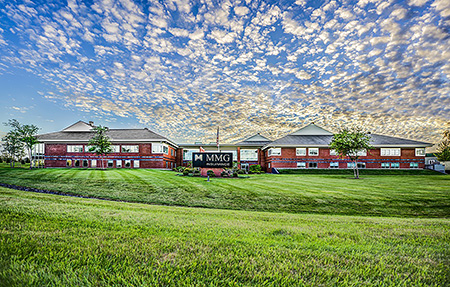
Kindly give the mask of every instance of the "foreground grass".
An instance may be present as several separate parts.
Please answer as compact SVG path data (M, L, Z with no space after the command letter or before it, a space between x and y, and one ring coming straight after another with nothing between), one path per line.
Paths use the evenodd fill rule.
M145 170L115 169L103 170L81 169L45 169L35 170L0 168L0 183L5 183L58 191L86 196L155 204L245 210L270 211L297 213L311 213L353 215L395 216L404 217L450 217L450 175L406 176L366 175L360 180L355 180L346 175L254 175L248 178L213 179L209 183L203 178L177 176L175 172L159 170Z
M113 285L156 286L331 286L336 285L361 286L444 286L449 283L450 219L417 219L270 213L145 205L31 193L0 188L0 286L94 286Z

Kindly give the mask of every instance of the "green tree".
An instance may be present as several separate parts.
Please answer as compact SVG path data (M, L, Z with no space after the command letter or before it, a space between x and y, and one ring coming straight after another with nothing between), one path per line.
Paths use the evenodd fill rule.
M11 167L15 167L15 161L18 160L23 157L24 153L24 146L22 141L20 141L19 136L13 131L9 131L2 139L3 144L2 145L3 149L7 156L10 160L9 162Z
M17 137L18 140L22 142L27 150L30 161L30 169L31 169L33 165L33 161L31 160L32 152L32 148L40 141L38 141L36 136L39 129L36 125L23 125L19 123L16 119L10 119L6 125L11 127L12 136Z
M443 139L439 144L437 149L437 153L435 155L439 161L450 161L450 130L447 130L443 132Z
M101 156L101 165L103 169L104 167L104 156L112 152L112 150L111 143L109 138L106 134L109 128L101 126L96 126L94 129L95 135L90 139L89 144L90 146L89 151Z
M359 171L358 166L359 152L365 150L369 150L374 148L370 145L370 135L364 131L361 127L355 127L351 128L344 128L340 130L337 134L334 134L331 142L329 147L334 150L338 153L340 158L344 158L348 156L353 163L353 169L355 178L359 180Z

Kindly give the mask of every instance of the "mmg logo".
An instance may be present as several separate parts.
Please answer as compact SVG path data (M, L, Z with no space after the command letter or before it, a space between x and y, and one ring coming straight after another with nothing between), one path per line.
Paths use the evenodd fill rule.
M233 158L232 153L225 153L216 152L212 153L193 153L193 167L206 167L215 168L232 167L233 162Z

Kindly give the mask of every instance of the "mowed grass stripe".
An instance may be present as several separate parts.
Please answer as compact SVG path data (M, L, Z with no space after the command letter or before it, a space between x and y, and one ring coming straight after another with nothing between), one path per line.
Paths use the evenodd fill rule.
M354 180L345 175L275 175L269 174L253 175L248 178L213 178L208 183L205 178L177 176L176 172L160 170L109 169L105 170L65 169L53 169L35 170L0 168L0 182L4 183L59 191L67 193L118 200L156 204L229 209L276 211L295 213L319 213L357 215L441 217L450 217L450 176L391 176L381 175L365 176L360 180Z
M59 286L93 286L116 285L167 286L332 286L340 285L399 286L445 286L449 281L450 219L420 219L319 215L217 210L196 208L170 207L112 202L28 193L0 188L0 280L4 285Z

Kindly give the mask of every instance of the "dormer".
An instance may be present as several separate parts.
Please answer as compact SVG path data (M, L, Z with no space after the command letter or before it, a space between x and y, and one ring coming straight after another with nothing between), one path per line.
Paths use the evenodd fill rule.
M310 124L302 128L291 134L289 135L327 135L331 136L334 134L318 126L313 123Z
M61 131L64 132L88 132L93 130L94 126L93 122L89 122L89 124L80 120L81 121L79 121Z

